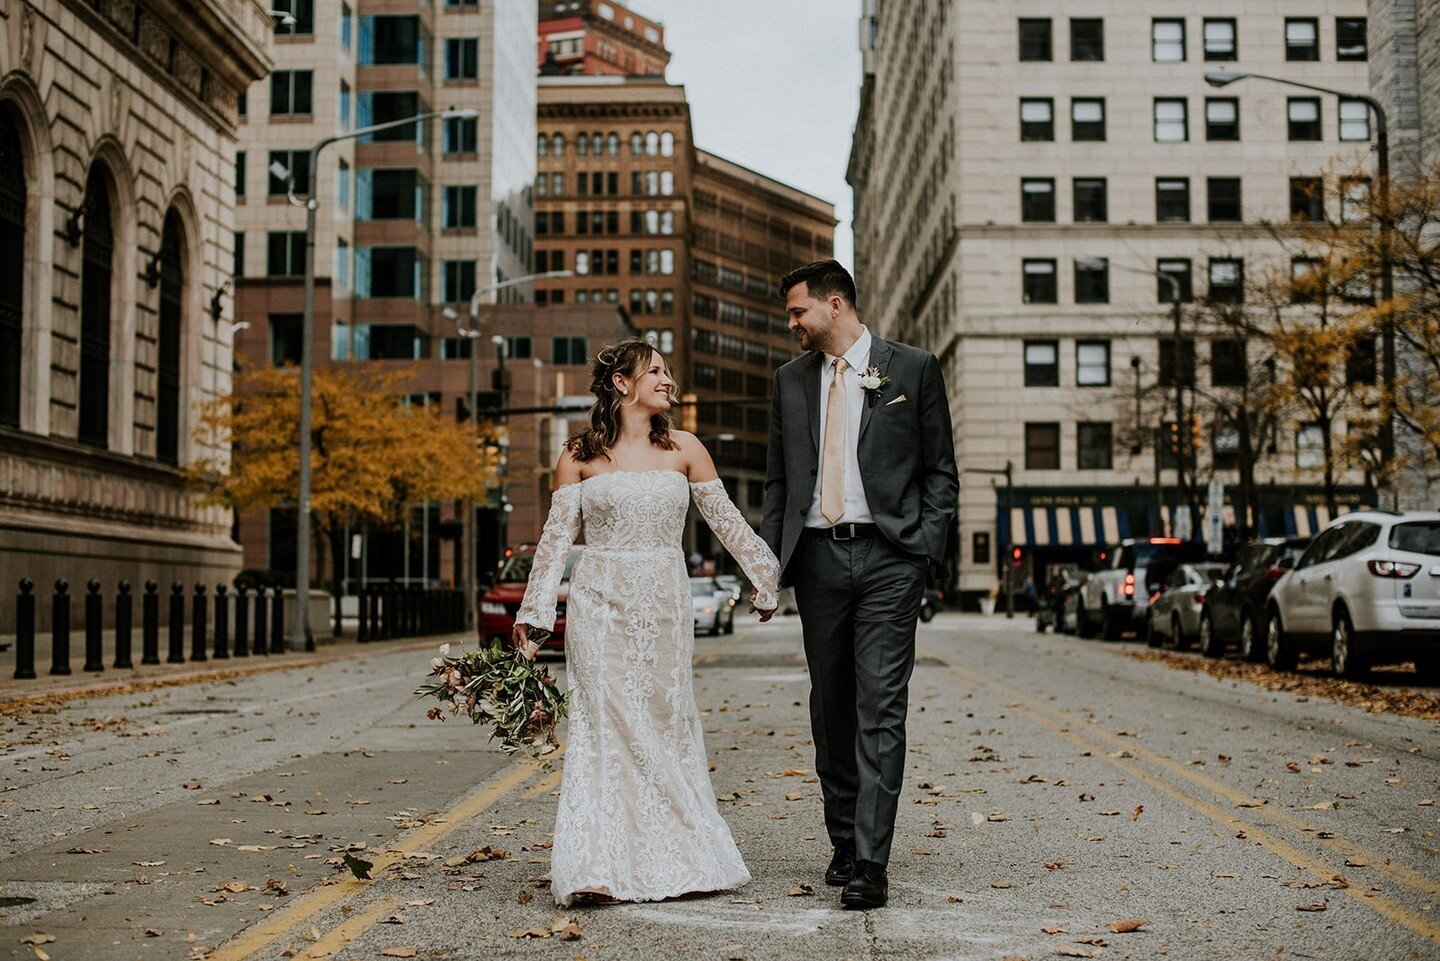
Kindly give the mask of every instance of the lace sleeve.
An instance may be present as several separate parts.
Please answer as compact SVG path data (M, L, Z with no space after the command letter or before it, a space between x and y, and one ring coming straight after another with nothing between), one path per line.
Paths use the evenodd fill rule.
M580 483L559 486L553 493L551 507L538 542L523 601L516 615L516 622L550 630L554 627L558 589L564 573L570 550L580 532L581 512Z
M691 489L697 508L708 525L731 555L735 558L756 590L755 607L760 610L774 610L778 604L780 566L772 550L756 533L730 499L721 480L717 479L691 484Z

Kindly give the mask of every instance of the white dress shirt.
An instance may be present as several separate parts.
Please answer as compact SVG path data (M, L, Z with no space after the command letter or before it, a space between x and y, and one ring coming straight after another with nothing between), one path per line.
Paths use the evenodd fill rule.
M860 384L860 376L868 365L872 338L868 328L862 328L862 334L843 356L849 367L843 375L846 403L846 427L844 435L844 512L838 523L873 523L873 518L864 491L858 461L858 443L861 418L865 396ZM821 514L820 494L823 477L823 453L829 390L835 375L835 358L827 354L823 358L820 381L819 428L820 441L817 476L810 509L805 522L807 527L828 528L832 523Z

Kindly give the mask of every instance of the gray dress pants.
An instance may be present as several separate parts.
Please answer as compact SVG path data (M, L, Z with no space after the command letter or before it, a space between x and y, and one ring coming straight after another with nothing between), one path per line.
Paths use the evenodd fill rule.
M901 550L878 532L851 540L835 541L825 530L805 530L792 556L790 572L801 620L811 684L810 708L816 753L816 771L822 787L826 824L832 845L851 848L858 859L888 864L904 770L908 684L914 667L916 624L926 578L926 557Z

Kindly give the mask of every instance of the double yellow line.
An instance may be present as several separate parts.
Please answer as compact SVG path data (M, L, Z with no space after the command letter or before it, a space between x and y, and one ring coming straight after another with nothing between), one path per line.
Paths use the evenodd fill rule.
M1190 767L1138 745L1133 738L1124 738L1096 728L1088 728L1084 734L1075 731L1068 717L1047 707L1029 695L942 658L938 658L956 677L973 689L991 688L1012 699L1008 706L1040 726L1092 752L1094 756L1209 819L1229 829L1243 831L1250 840L1323 882L1331 882L1340 871L1331 864L1299 849L1281 837L1183 789L1181 781L1236 804L1251 802L1252 798ZM1289 833L1308 834L1330 854L1361 865L1401 886L1432 901L1440 901L1440 881L1394 863L1389 859L1337 834L1331 837L1288 810L1267 806L1247 808ZM1440 943L1440 923L1398 902L1356 885L1338 890L1419 935ZM1118 756L1107 748L1120 748L1132 757ZM1147 765L1160 769L1171 777L1157 776Z
M411 855L435 845L513 792L542 775L522 797L530 800L556 788L562 775L559 769L547 771L538 762L527 762L512 767L485 788L404 837L395 846L373 857L372 878ZM291 932L329 910L364 895L375 884L349 877L338 883L316 887L242 933L209 955L210 961L241 961L258 955L269 959L283 950ZM306 953L339 949L394 912L398 899L382 896L322 935L320 940L306 946ZM563 753L563 746L551 759L558 760Z

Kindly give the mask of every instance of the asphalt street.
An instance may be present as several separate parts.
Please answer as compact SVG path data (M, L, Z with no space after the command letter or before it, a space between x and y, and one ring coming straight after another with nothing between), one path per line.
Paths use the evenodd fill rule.
M717 797L755 878L743 889L661 903L568 909L557 917L546 874L559 773L504 757L470 724L429 722L409 692L425 675L429 651L378 649L356 658L238 678L87 698L9 712L0 735L0 957L86 961L207 958L714 959L1290 958L1440 958L1440 867L1434 835L1440 820L1440 729L1434 721L1367 713L1353 706L1127 658L1137 646L1034 634L1029 620L947 614L922 627L911 703L910 754L891 871L891 906L871 913L843 912L820 876L828 859L806 713L808 686L794 617L697 640L696 675ZM348 852L373 863L371 881L356 880L341 862Z

